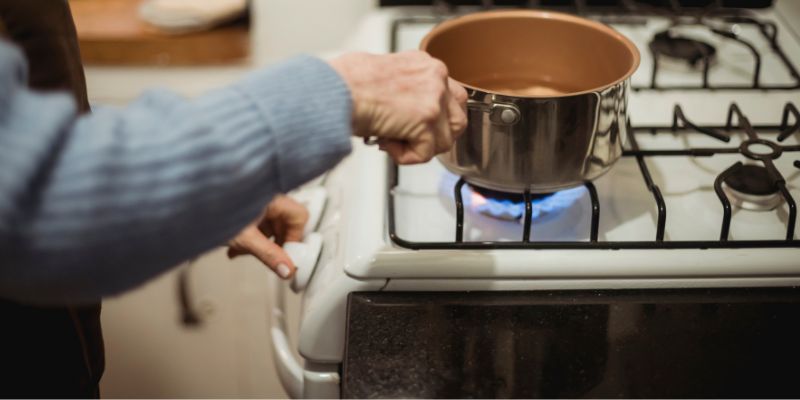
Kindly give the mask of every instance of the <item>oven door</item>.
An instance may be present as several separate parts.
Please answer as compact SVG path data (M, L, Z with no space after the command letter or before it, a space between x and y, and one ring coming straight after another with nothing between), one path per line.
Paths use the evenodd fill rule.
M374 292L352 293L349 299L347 334L341 393L343 397L437 398L556 397L697 398L720 397L735 398L800 397L795 364L800 357L800 288L761 288L753 289L633 290L508 292Z

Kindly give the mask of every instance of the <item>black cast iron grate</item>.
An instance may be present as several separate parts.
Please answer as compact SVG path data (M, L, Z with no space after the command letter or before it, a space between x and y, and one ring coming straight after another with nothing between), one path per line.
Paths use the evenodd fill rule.
M724 24L727 28L723 29L709 25L709 19L701 19L687 23L677 23L672 27L681 26L702 26L715 35L727 40L736 42L748 49L753 58L752 76L749 84L713 84L709 82L710 68L712 57L703 57L699 60L702 64L701 76L703 81L698 85L667 85L659 84L658 79L661 56L656 50L653 42L648 46L653 62L651 70L649 86L633 86L634 90L650 89L655 90L762 90L792 90L800 88L800 75L794 65L784 53L777 40L778 28L772 21L762 21L751 17L739 16L723 16L715 19L716 22ZM761 82L762 51L770 51L781 60L784 67L791 76L793 82L781 84L765 84ZM759 49L752 43L736 33L735 25L750 25L756 27L770 45L769 49Z
M648 241L600 241L598 236L601 207L595 186L589 181L583 183L589 194L592 214L588 241L531 241L530 237L533 228L531 192L524 192L525 209L522 236L520 241L485 241L475 242L463 240L464 222L464 204L460 193L465 181L462 177L454 186L454 199L456 207L456 222L454 240L450 242L415 242L401 238L396 231L394 199L394 189L398 184L398 166L392 163L389 168L388 223L389 236L394 243L402 247L419 250L426 249L652 249L800 247L800 241L793 238L797 216L796 202L786 187L786 181L772 161L785 153L800 152L800 145L782 145L783 140L800 131L800 113L794 103L787 103L784 107L780 125L765 125L753 126L735 103L730 105L725 126L699 126L688 120L679 105L674 106L672 126L658 127L631 127L627 129L630 149L626 149L621 156L636 158L646 188L652 193L657 212L657 226L655 238ZM716 176L713 187L723 208L723 217L718 240L664 241L667 208L659 187L653 180L645 160L649 157L711 157L718 154L740 154L744 157L761 163L766 169L770 187L775 187L787 205L789 212L784 240L729 240L729 232L732 215L731 203L721 185L725 179L745 166L740 160ZM747 137L738 147L713 147L655 150L641 150L636 140L636 133L647 133L655 135L660 133L697 132L727 143L731 139L725 132L733 129L744 132ZM756 152L751 149L755 145L766 146L770 152ZM774 140L764 138L768 132L776 136ZM800 161L794 161L793 165L800 170Z

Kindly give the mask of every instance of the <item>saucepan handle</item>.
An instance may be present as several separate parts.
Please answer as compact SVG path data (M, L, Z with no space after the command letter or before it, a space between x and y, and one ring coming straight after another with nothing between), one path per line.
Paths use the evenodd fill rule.
M514 103L498 102L493 101L489 103L468 99L467 104L468 109L478 110L489 114L490 121L495 124L504 125L515 125L521 120L521 113L518 107Z

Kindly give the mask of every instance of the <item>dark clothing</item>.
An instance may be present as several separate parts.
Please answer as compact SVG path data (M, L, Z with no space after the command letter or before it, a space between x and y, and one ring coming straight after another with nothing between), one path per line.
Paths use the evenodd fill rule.
M57 307L49 308L28 306L0 299L0 317L3 322L0 331L0 363L3 371L0 375L0 397L9 398L99 398L99 382L104 366L103 345L100 326L100 305L85 307Z
M5 32L9 39L22 48L29 62L29 84L31 88L45 90L66 90L72 92L80 109L85 112L89 110L84 74L80 59L79 47L75 28L68 4L63 0L2 0L0 4L0 20L5 26Z
M25 305L0 298L0 367L0 397L64 398L68 397L99 398L99 383L104 367L104 355L100 319L100 304L80 307L42 307ZM51 0L1 0L0 5L0 34L20 46L29 61L29 87L40 90L67 90L73 94L81 111L89 111L84 74L81 66L77 36L67 1Z

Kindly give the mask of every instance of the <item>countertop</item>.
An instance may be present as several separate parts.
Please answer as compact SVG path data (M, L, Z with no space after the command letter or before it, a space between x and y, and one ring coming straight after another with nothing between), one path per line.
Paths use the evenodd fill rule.
M301 53L311 54L325 58L344 52L348 38L354 34L364 15L375 7L372 0L328 0L324 1L306 0L260 0L251 2L251 42L250 58L242 62L221 66L199 67L163 67L85 66L89 98L93 104L105 104L123 105L138 97L145 89L157 87L167 88L185 96L195 96L212 89L231 83L249 72Z

